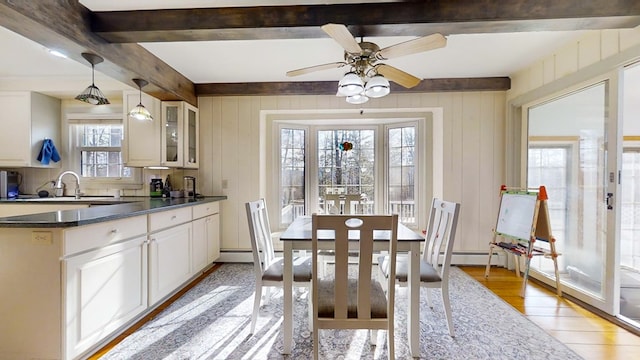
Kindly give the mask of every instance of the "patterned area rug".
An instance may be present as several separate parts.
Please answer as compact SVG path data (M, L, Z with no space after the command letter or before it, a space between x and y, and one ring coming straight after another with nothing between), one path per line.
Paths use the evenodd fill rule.
M268 301L263 301L255 335L249 335L253 301L254 277L251 264L224 264L153 319L106 354L102 359L277 359L312 359L312 339L308 330L307 293L304 289L295 292L294 333L294 347L291 356L282 356L282 289L272 289ZM422 289L420 332L421 358L442 359L577 359L581 358L479 283L457 268L451 270L451 298L456 336L449 337L439 292L435 290L432 297L434 308L429 308L424 297L426 289ZM321 359L384 359L388 358L385 331L378 331L377 346L369 345L369 332L365 330L320 330ZM396 359L410 359L406 329L406 288L398 288L396 295L396 328L395 335Z

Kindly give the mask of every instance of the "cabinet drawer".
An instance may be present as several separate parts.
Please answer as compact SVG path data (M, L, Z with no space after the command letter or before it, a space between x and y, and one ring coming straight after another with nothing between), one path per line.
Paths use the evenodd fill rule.
M172 227L176 225L191 221L192 215L191 207L185 207L179 209L154 213L149 215L149 231L152 232L165 228Z
M204 217L215 214L219 212L219 202L209 202L211 203L207 203L193 206L193 219L196 219Z
M99 223L67 229L64 232L64 239L63 256L65 256L95 248L102 247L122 241L140 235L146 234L147 230L146 216L143 215L134 217Z

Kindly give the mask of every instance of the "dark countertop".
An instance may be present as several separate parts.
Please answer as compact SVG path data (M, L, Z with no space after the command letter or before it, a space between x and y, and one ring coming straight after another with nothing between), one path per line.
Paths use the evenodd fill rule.
M227 196L207 196L195 199L191 198L162 198L140 197L127 197L115 198L97 197L93 199L89 197L84 197L79 200L72 199L62 200L57 199L53 201L45 199L41 201L34 199L5 199L0 201L0 205L23 204L89 204L89 208L56 211L52 212L8 217L0 217L0 228L58 228L79 226L124 218L177 208L224 200Z

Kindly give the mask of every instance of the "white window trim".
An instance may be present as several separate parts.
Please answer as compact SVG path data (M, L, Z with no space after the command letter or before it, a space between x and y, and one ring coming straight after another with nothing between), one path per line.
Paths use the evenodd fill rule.
M376 164L375 190L376 208L376 213L382 213L386 211L385 205L388 200L388 182L387 161L388 149L387 145L388 137L387 129L392 128L411 126L415 126L417 139L415 172L418 179L415 185L416 209L416 223L407 225L412 228L417 228L421 226L421 219L426 218L424 206L419 206L421 202L422 190L426 185L423 174L423 168L420 164L423 158L422 154L425 150L427 139L422 122L417 118L400 120L393 118L383 120L379 119L378 124L358 124L338 125L336 123L326 124L319 122L303 126L300 121L277 120L273 128L276 141L272 142L274 158L274 164L280 164L280 135L281 129L304 129L306 134L305 161L308 165L309 171L305 176L305 197L307 198L305 212L309 214L309 209L317 208L318 191L317 156L317 134L318 130L349 129L365 129L374 130L376 142L375 158ZM281 172L277 171L277 180L273 182L276 187L273 192L278 195L282 186ZM274 211L271 218L276 220L276 224L281 224L279 206L278 211Z
M79 174L81 173L81 154L79 144L79 135L76 129L76 125L89 124L116 124L124 126L121 114L86 114L80 113L78 114L67 114L67 124L69 131L69 161L68 165L69 169ZM140 168L132 168L133 177L127 178L109 178L81 177L82 189L103 189L106 187L124 189L139 189L142 185L142 172ZM107 148L95 147L89 149L96 150L114 150L111 148ZM88 147L83 148L88 150Z

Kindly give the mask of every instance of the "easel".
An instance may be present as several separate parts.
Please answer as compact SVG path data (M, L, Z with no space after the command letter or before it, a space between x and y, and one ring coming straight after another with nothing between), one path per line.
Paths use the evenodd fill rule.
M489 247L489 257L485 272L485 277L489 276L492 255L496 249L514 255L516 274L520 278L520 264L519 260L523 255L526 260L523 282L520 295L524 298L530 267L530 263L533 256L542 256L553 259L555 275L557 296L562 296L557 259L558 255L555 245L556 240L552 235L547 201L548 197L545 186L540 186L536 192L532 189L509 189L503 184L501 190L501 203L494 235ZM506 216L509 210L504 206L523 207L529 207L533 205L533 209L529 208L524 210L532 210L531 226L524 230L527 234L521 233L514 228L504 224L503 222L515 221ZM535 246L536 241L549 242L549 250ZM529 219L518 218L519 225L528 224ZM535 202L531 202L527 196L536 196ZM510 204L505 204L505 196L512 200ZM498 235L508 241L497 242ZM519 195L525 202L518 200Z

